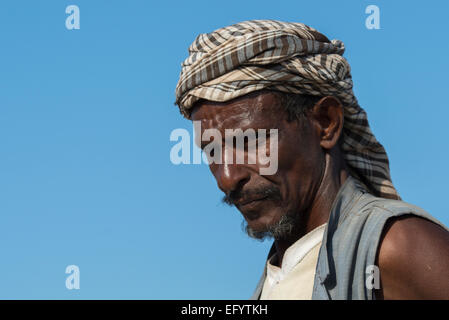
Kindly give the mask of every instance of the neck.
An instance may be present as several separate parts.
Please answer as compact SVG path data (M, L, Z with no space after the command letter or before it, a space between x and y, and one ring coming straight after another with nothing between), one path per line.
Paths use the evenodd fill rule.
M334 201L340 188L348 176L348 172L343 160L335 160L342 158L338 157L334 157L330 154L326 152L325 157L326 162L321 182L318 187L313 200L308 210L302 214L299 229L294 232L294 236L288 239L283 239L275 240L275 244L278 258L278 265L281 266L283 257L286 249L303 236L328 221L332 207Z

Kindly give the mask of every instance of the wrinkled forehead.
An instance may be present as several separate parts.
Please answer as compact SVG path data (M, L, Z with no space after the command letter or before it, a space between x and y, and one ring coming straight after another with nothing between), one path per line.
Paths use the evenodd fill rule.
M281 105L278 95L270 92L254 93L226 102L199 101L193 109L191 119L194 121L200 121L202 130L213 128L223 131L226 129L235 129L239 128L244 129L250 128L257 129L261 128L270 129L277 128L282 120L286 119L284 110Z

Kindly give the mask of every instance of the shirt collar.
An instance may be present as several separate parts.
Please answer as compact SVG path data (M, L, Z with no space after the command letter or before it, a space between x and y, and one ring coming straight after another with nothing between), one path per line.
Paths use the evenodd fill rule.
M325 227L325 224L323 224L308 233L299 239L294 243L285 251L282 261L282 267L280 268L276 266L271 263L276 256L276 254L272 256L267 262L267 272L272 274L279 273L281 277L287 274L317 245L322 241Z

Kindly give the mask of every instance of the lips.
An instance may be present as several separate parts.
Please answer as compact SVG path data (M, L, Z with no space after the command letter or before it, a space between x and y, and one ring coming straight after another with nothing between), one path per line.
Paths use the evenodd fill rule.
M267 199L267 196L263 196L261 197L248 199L244 199L240 201L239 201L235 204L239 207L242 207L250 205L253 205L266 199Z

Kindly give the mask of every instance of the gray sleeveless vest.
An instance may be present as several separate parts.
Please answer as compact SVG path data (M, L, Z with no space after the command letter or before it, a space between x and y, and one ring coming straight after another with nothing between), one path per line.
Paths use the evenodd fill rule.
M425 218L439 225L448 230L443 224L418 207L401 201L375 197L367 191L366 187L360 182L352 177L348 177L340 189L333 204L328 222L323 236L323 240L320 250L316 270L312 299L331 300L335 299L370 300L375 299L373 291L365 285L367 277L372 274L367 273L367 267L375 265L377 251L382 232L386 222L389 218L409 214ZM263 274L251 299L259 299L265 279L266 269ZM270 251L268 258L274 251L274 245Z

